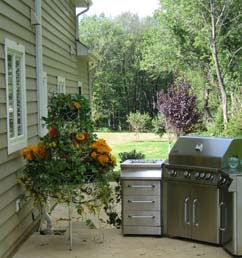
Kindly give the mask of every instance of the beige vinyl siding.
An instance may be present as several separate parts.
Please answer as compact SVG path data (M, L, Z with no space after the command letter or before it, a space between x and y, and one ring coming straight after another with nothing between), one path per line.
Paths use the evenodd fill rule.
M18 171L25 165L20 151L15 152L10 155L7 152L7 133L6 100L5 67L5 62L4 43L6 38L25 46L26 76L26 88L27 110L28 136L29 144L37 141L37 99L35 53L35 28L30 23L30 8L34 8L34 0L15 1L9 0L1 0L0 3L0 219L0 257L4 258L8 256L24 237L34 224L31 215L31 205L27 204L17 213L15 212L16 206L16 201L22 193L21 187L17 184L16 177Z
M47 79L49 96L56 91L57 80L57 76L61 76L65 78L66 82L66 93L79 93L78 85L78 81L82 81L83 85L82 91L83 91L85 97L89 99L88 88L88 61L74 55L71 55L70 50L72 48L76 49L75 42L75 9L69 1L61 0L56 0L50 1L46 0L42 0L42 20L43 28L42 26L43 40L43 71L47 73Z

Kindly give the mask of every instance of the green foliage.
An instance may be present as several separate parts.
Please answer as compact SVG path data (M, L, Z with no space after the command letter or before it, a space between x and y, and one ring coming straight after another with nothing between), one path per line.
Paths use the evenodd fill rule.
M134 113L130 113L127 117L127 121L135 132L137 133L145 130L150 120L150 116L146 113L142 114L140 112L136 112Z
M161 137L163 136L166 131L165 120L164 116L162 114L158 114L157 116L152 119L152 124L153 130L152 130L153 132Z
M85 205L89 212L94 213L104 205L110 202L112 197L112 192L107 179L109 174L115 166L116 160L111 154L111 149L104 139L97 139L97 137L92 131L93 127L88 106L88 100L78 95L60 94L52 97L49 102L48 111L48 117L44 119L49 132L41 139L37 146L30 145L23 150L23 154L27 162L20 179L34 201L35 205L40 208L44 205L47 197L54 197L59 202L66 202L75 201L78 213L84 212L83 205Z
M125 152L119 153L120 161L123 162L126 160L131 159L145 159L145 155L141 152L137 152L136 150L133 150L129 152Z
M232 117L231 118L229 122L225 131L226 131L226 135L230 137L242 137L242 109L239 113L239 111Z

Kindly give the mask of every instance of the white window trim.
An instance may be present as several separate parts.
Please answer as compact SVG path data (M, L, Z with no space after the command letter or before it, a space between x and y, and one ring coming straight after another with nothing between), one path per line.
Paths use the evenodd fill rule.
M48 73L44 72L42 74L42 87L40 92L39 90L39 100L41 104L39 106L39 136L42 137L47 133L47 129L45 125L44 127L44 121L43 123L42 117L47 117L48 115L48 107L47 109L48 103L48 88L47 74Z
M83 96L83 83L80 81L78 81L78 90L80 95L82 96ZM81 93L82 94L80 94L80 93Z
M26 97L26 90L25 69L25 47L11 40L7 39L5 39L5 71L6 93L6 102L7 124L7 134L8 150L8 154L10 154L19 150L23 148L27 145L27 118ZM8 77L8 53L12 53L16 53L21 55L21 60L20 58L21 64L21 102L22 104L21 109L21 113L23 129L23 133L22 135L10 138L9 109L9 98Z
M64 77L58 76L57 79L57 92L58 94L63 93L65 94L66 92L66 81ZM60 83L63 83L64 85L63 89L62 87L61 89Z

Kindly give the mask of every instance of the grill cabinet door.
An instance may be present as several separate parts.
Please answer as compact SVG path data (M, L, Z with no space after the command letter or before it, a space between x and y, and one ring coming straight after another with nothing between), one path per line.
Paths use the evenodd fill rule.
M180 183L174 182L167 182L167 200L169 200L167 203L167 232L169 236L176 236L188 238L191 238L191 187L189 184L178 182Z
M192 218L192 239L208 242L215 243L219 243L219 216L220 218L219 209L219 190L215 187L198 185L193 187L191 195L192 199L191 198Z

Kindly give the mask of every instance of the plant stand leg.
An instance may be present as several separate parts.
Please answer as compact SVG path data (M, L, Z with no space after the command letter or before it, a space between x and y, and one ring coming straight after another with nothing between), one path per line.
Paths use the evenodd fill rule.
M73 241L72 236L72 211L71 202L68 203L68 207L69 223L69 237L70 245L69 249L71 252L72 248Z

